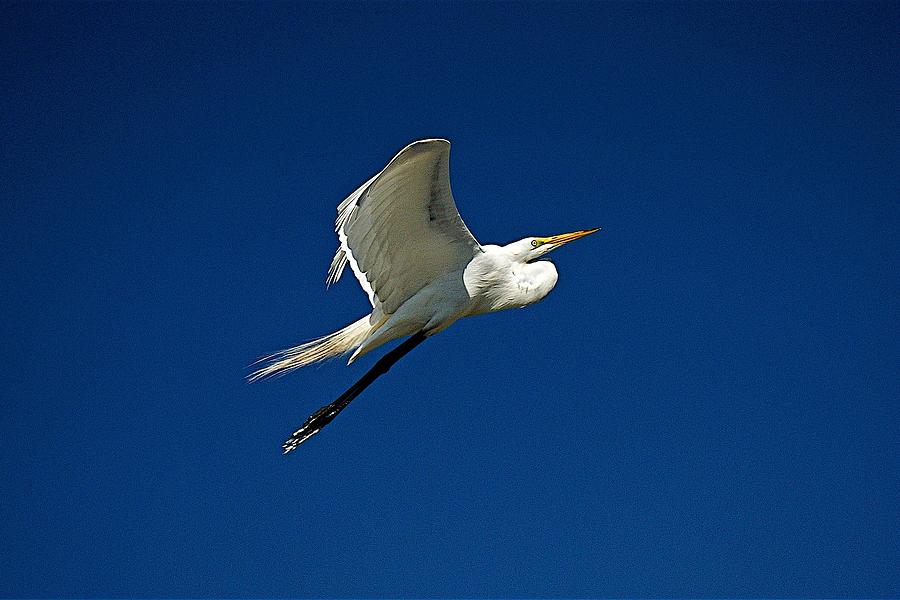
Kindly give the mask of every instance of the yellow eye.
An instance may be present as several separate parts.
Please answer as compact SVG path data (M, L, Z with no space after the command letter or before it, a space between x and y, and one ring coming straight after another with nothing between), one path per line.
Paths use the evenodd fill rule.
M543 243L538 240L532 240L531 245L536 248L542 244Z

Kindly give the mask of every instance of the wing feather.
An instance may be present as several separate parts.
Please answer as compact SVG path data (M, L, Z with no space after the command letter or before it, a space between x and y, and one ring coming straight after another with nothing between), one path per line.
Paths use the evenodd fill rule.
M329 285L339 279L348 263L360 284L369 296L372 305L390 314L417 292L445 273L461 270L482 248L461 219L451 192L449 177L449 141L432 139L412 143L395 156L381 172L361 186L339 205L336 227L340 245L330 267L327 281Z

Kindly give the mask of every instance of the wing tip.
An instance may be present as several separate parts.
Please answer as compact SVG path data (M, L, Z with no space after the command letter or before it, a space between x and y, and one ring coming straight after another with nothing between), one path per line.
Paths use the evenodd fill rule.
M413 141L403 148L398 154L398 155L414 148L422 146L423 147L433 145L444 145L448 147L451 145L450 140L443 138L426 138Z

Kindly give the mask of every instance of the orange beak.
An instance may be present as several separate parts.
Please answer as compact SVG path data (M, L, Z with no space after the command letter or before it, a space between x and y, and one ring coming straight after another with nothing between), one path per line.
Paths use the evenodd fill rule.
M544 238L539 238L541 242L550 244L561 245L597 232L601 228L596 228L594 229L577 231Z

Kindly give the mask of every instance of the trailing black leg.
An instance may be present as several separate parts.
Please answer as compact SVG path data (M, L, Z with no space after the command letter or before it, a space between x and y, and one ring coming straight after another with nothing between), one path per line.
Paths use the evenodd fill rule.
M380 376L386 373L399 360L426 339L424 332L418 332L379 359L371 369L367 372L352 386L333 402L320 408L309 417L306 421L283 445L283 453L286 454L294 450L301 444L316 434L333 419Z

